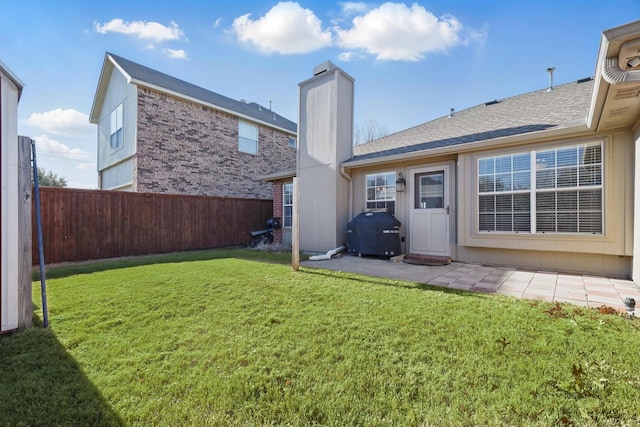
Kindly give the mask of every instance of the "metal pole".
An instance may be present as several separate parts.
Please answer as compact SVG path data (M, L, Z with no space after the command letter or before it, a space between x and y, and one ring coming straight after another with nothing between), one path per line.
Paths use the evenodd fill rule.
M299 270L300 259L299 232L300 225L299 211L300 213L299 206L299 180L296 176L293 179L293 202L292 235L292 268L294 272Z
M46 284L44 260L44 251L42 233L40 200L36 154L35 141L32 140L33 173L34 179L34 187L36 211L37 235L38 241L39 261L39 265L41 288L43 319L43 324L44 328L48 328L48 314L46 290Z

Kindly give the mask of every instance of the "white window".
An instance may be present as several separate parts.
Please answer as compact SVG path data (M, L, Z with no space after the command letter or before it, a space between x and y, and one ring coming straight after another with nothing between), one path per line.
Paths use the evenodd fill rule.
M372 210L385 209L394 216L395 214L396 184L396 176L395 172L385 172L387 173L369 174L366 175L366 210Z
M603 177L602 144L597 143L561 147L478 159L478 230L483 232L578 233L603 234Z
M288 183L283 185L283 227L292 227L293 209L293 183Z
M296 138L292 137L288 137L288 141L289 147L294 148L298 147L297 146L297 142Z
M239 151L252 154L258 154L258 128L255 126L245 122L239 121L239 142L238 147Z
M111 112L110 119L110 146L112 150L117 150L123 146L123 104L121 104L117 107Z

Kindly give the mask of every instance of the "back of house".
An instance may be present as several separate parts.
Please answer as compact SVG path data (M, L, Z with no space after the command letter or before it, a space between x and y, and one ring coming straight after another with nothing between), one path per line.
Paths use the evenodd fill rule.
M99 188L131 191L267 199L272 197L272 187L257 177L294 166L296 161L297 127L295 123L258 104L235 100L144 66L110 53L106 53L89 120L98 126L98 164Z
M347 241L345 222L366 210L386 210L401 222L402 253L439 259L622 276L640 280L640 167L640 20L603 32L594 76L457 111L418 126L354 147L350 138L334 138L331 192L323 191L322 216L305 207L317 205L317 191L311 191L307 184L319 171L304 167L328 150L318 130L329 114L345 118L344 106L352 105L352 80L333 78L344 73L339 69L317 74L301 84L300 159L296 170L270 176L283 198L274 197L274 211L287 212L293 175L300 181L300 249L311 252L326 252ZM326 101L304 104L309 93L326 93ZM329 106L331 99L343 99L327 111L309 112L316 105ZM320 235L332 237L318 245Z

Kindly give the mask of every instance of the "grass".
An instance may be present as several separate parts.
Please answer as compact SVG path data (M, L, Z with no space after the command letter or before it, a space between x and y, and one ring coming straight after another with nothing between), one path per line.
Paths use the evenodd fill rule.
M442 289L411 283L305 268L296 273L287 264L291 255L240 250L202 252L72 267L52 273L48 283L50 329L35 328L0 339L0 425L498 425L640 425L640 321L578 307Z

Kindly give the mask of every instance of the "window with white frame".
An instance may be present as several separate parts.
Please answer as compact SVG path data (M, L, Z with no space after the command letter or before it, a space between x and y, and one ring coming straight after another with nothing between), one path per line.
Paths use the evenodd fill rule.
M478 229L482 232L576 233L591 234L603 234L603 168L602 143L593 143L559 147L533 151L479 158L477 163L478 191Z
M292 227L293 209L293 183L287 183L283 185L283 227Z
M119 104L111 113L110 118L110 146L111 150L117 150L123 146L123 104Z
M385 209L394 216L395 214L396 186L396 176L395 172L384 172L386 173L368 174L366 176L366 210L378 210Z
M240 121L239 124L239 138L238 147L239 151L252 154L258 154L258 128L255 126L246 122Z
M288 137L288 143L289 147L294 148L298 147L297 146L297 139L294 137Z

